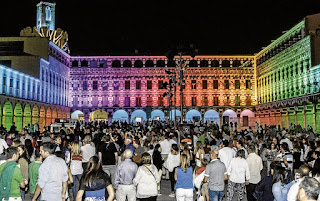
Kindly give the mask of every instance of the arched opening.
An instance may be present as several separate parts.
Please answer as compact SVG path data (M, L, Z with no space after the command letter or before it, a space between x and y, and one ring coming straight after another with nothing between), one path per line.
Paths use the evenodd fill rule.
M223 116L223 124L230 125L228 126L232 125L229 123L232 122L232 124L234 127L236 123L237 125L238 121L236 112L230 109L229 109L225 111L222 116Z
M243 129L244 128L248 128L250 125L253 129L255 126L255 120L256 122L255 114L254 112L248 109L247 109L243 111L242 111L240 115L240 123Z
M198 110L192 109L193 110L189 110L186 115L186 121L188 122L190 121L197 122L201 120L201 114Z
M14 120L16 128L16 129L19 133L23 127L23 112L22 105L19 103L18 102L15 106L14 111Z
M241 64L242 63L238 60L234 60L232 66L235 67L239 67Z
M131 119L130 121L134 123L146 121L147 120L147 116L146 113L142 110L135 110L131 115Z
M156 64L156 67L165 67L165 61L163 60L158 60Z
M177 119L179 118L180 119L181 118L181 114L180 110L171 110L169 114L169 119L173 120L174 122L175 118L176 115Z
M3 125L7 130L8 131L9 131L11 126L12 126L13 120L13 109L12 104L8 101L4 104L3 111Z
M108 115L106 111L102 110L98 109L100 110L96 110L90 113L89 117L89 121L103 121L107 122L108 120Z
M46 111L44 106L42 106L40 107L39 122L39 128L40 132L42 132L46 122L46 114L45 116Z
M159 110L155 110L151 112L151 120L159 120L164 121L165 120L165 116L163 111Z
M29 126L27 127L31 126L31 116L32 118L31 108L29 104L26 104L24 109L24 113L23 117L24 115L23 119L24 117L23 122L24 122L23 125L24 127Z
M210 121L208 122L212 123L215 123L219 125L220 127L220 120L219 113L215 110L211 110L213 109L206 111L206 113L204 115L204 122Z
M115 60L113 61L112 62L112 67L117 67L115 68L120 67L121 67L121 63L120 60Z
M77 110L72 113L71 114L71 118L72 120L83 121L84 119L84 113L82 111L78 110Z
M54 123L56 118L57 118L57 110L55 107L52 111L52 114L51 123Z
M124 110L117 110L113 115L112 119L112 123L114 121L119 121L124 122L125 120L128 124L129 122L129 118L128 113Z
M189 67L198 67L198 64L197 60L190 60L189 63Z
M140 60L136 60L134 63L134 67L138 67L139 68L143 67L143 62Z
M46 126L49 126L52 122L52 111L50 107L48 107L46 113Z
M60 107L58 110L58 118L62 118L62 111Z
M101 68L105 67L109 67L107 65L107 62L103 60L100 60L99 63L99 67Z
M74 60L73 62L72 60L72 67L78 67L79 65L78 60Z
M88 67L88 61L87 60L83 60L82 62L81 60L81 67Z
M32 124L38 123L39 121L39 108L35 105L32 109Z
M230 61L228 60L223 60L222 63L222 67L230 67Z
M151 60L147 60L145 63L145 67L154 67L154 62Z
M132 62L129 60L125 60L123 63L123 67L132 67Z
M91 60L90 63L90 67L94 67L93 68L99 67L97 61L95 60Z
M201 60L200 63L200 67L208 67L208 61L206 60Z
M219 67L219 61L217 60L213 60L211 63L211 67Z

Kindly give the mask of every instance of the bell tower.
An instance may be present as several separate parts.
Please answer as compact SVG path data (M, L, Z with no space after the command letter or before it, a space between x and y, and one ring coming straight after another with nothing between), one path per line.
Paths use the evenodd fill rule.
M55 30L55 5L57 4L53 3L43 2L41 0L41 2L37 4L37 20L36 24L38 31L42 28L45 27L50 30Z

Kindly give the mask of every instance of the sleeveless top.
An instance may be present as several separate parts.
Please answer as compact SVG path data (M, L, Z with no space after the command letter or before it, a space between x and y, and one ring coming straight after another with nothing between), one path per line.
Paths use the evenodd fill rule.
M185 189L193 189L193 172L192 167L188 167L187 172L185 172L185 170L180 167L177 167L177 179L175 187L175 190L180 188Z

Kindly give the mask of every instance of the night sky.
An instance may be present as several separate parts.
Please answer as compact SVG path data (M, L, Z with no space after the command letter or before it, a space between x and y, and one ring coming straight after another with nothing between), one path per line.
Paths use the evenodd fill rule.
M164 55L168 50L181 41L194 44L201 55L208 54L220 55L251 54L259 52L262 48L281 35L283 31L288 30L306 16L320 12L320 0L262 0L258 1L234 0L204 0L182 1L175 0L165 1L150 0L146 1L106 0L101 1L93 0L88 1L70 0L57 0L52 2L56 2L56 27L67 31L69 35L69 44L72 55L134 55L135 50L139 50L139 55ZM0 13L0 36L19 36L20 30L28 26L36 26L36 5L40 0L1 0Z

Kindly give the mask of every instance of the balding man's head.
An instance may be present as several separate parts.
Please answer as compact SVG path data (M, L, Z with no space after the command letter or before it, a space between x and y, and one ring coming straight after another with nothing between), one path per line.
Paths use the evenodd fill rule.
M132 150L128 149L126 149L123 154L123 156L125 159L129 159L132 158L133 154Z
M309 176L310 171L308 167L309 166L303 165L301 165L299 169L300 176L301 178L307 176Z
M211 160L217 159L218 158L218 154L219 154L218 150L214 149L216 150L212 150L210 156L211 156Z

